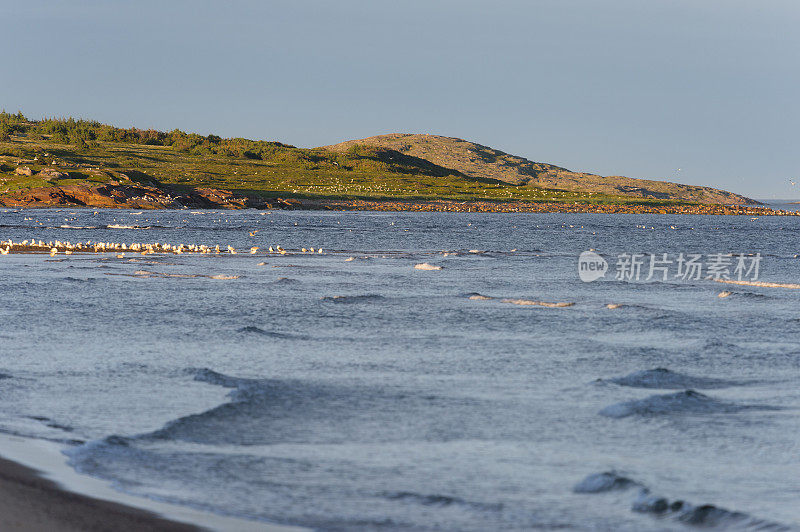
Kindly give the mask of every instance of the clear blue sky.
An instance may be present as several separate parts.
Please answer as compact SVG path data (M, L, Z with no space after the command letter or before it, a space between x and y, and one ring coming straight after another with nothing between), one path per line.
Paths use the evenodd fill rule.
M800 198L800 1L656 0L389 1L373 0L301 1L76 1L0 0L0 77L0 107L32 116L72 116L97 119L114 125L190 131L280 141L306 147L391 132L425 132L465 138L538 161L601 174L667 179L728 189L758 198Z

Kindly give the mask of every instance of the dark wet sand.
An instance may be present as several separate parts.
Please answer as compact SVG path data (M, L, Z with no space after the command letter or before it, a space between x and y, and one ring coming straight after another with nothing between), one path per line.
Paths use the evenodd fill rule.
M83 531L155 531L186 532L203 530L192 525L169 521L144 511L108 501L99 500L63 490L54 483L41 477L36 471L11 461L0 458L0 531L40 532Z

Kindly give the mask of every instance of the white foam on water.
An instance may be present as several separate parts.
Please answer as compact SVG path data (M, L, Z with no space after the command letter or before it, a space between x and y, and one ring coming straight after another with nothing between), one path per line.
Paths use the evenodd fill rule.
M572 306L576 303L572 302L549 302L533 300L523 299L518 299L509 298L501 300L503 303L507 303L522 306L538 306L552 308L563 308Z
M419 263L414 266L414 269L431 271L442 270L442 266L434 265L432 265L428 263Z

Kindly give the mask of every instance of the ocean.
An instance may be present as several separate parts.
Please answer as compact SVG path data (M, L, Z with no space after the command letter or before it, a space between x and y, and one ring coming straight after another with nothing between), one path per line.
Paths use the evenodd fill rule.
M800 222L797 218L663 215L203 211L31 210L0 209L0 240L24 240L231 245L238 254L11 254L0 256L0 431L59 442L70 466L123 492L231 516L331 530L685 530L690 526L776 530L800 528L800 290L724 284L703 278L677 278L679 256L699 255L706 267L716 254L734 254L725 275L737 279L736 261L758 262L758 281L800 283ZM578 255L590 249L607 261L608 272L591 283L579 279ZM640 278L625 274L624 257L637 254L642 260ZM662 260L662 270L649 271L651 254ZM265 252L280 245L287 255ZM536 302L573 304L551 308Z

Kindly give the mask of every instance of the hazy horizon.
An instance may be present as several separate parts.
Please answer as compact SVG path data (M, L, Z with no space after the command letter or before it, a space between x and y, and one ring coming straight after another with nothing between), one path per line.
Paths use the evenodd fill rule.
M118 125L280 141L306 148L393 132L428 133L463 138L533 160L599 174L658 179L722 188L758 199L800 197L790 180L799 181L795 131L800 111L794 95L800 76L796 58L800 38L794 30L800 19L800 6L791 2L621 2L547 1L530 2L409 2L401 6L363 1L323 2L234 2L223 4L200 2L37 2L0 6L0 14L10 23L0 39L8 80L0 89L0 108L30 116L76 116Z

